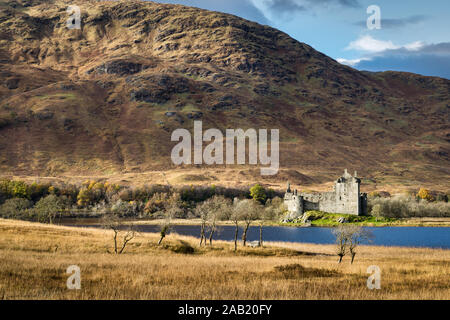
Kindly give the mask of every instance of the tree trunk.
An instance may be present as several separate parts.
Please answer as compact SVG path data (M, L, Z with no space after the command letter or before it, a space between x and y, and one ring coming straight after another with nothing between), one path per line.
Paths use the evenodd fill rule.
M124 239L124 242L120 251L119 250L119 254L122 254L126 246L127 243Z
M129 241L131 241L134 237L134 233L129 234L125 235L124 239L123 240L123 244L121 250L120 249L119 254L122 254L125 248Z
M215 232L215 226L214 224L211 228L210 237L209 235L209 240L210 246L212 246L212 242L213 236Z
M259 241L259 247L262 247L263 245L263 241L262 230L263 226L261 222L260 226Z
M202 221L200 235L201 235L200 242L200 246L201 246L205 237L205 231L204 233L205 226L203 222Z
M343 255L339 255L340 259L339 257L339 262L337 263L341 263L343 258Z
M351 264L353 264L356 253L354 252L352 252L351 255Z
M114 230L114 251L116 255L118 252L117 243L117 239L118 231Z
M235 246L234 251L237 251L237 242L238 234L239 226L237 222L236 224L235 235L234 240L234 244Z
M249 226L249 224L247 223L244 228L242 239L243 241L243 245L245 248L246 244L247 237L247 233Z
M161 236L159 242L158 240L158 244L159 246L162 242L165 236Z

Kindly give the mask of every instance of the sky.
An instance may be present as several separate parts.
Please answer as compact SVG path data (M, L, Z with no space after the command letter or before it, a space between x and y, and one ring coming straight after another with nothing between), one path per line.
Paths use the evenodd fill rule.
M182 4L190 6L233 14L281 30L300 42L304 42L341 63L348 65L360 70L377 71L385 71L389 70L410 72L450 79L450 0L444 0L278 0L159 0L155 2Z

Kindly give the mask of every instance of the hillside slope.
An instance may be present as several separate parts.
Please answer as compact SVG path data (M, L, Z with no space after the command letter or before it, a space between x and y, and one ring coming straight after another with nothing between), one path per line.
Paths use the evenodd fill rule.
M187 7L136 1L78 1L82 15L82 30L71 30L66 27L68 1L0 1L0 169L4 175L120 175L125 173L175 169L170 160L171 149L170 134L177 128L192 129L194 119L202 120L205 128L279 128L281 142L280 175L266 179L273 182L288 179L300 183L308 180L304 173L317 183L329 181L328 174L340 174L343 168L356 169L362 175L380 183L434 183L450 188L450 80L396 72L373 73L361 72L340 64L325 55L277 30L230 15ZM253 168L238 167L237 179L261 178Z

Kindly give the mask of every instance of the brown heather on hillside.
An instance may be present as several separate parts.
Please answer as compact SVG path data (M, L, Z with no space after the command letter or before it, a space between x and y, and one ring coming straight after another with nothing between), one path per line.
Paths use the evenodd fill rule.
M66 9L73 1L0 0L0 174L4 176L46 176L73 179L95 176L118 180L137 179L142 172L155 173L156 178L148 183L165 181L157 171L175 172L170 160L170 152L175 143L170 143L170 135L175 128L192 129L194 119L202 120L205 128L279 128L281 143L281 170L278 176L263 178L253 167L203 168L186 167L171 182L205 183L205 179L215 183L232 184L258 181L278 187L288 179L295 185L317 186L338 176L344 168L355 169L366 179L363 183L368 190L381 186L424 186L444 190L449 189L450 173L450 80L396 72L371 73L358 71L338 63L325 55L277 30L230 15L182 6L136 1L76 1L82 12L82 30L68 30Z

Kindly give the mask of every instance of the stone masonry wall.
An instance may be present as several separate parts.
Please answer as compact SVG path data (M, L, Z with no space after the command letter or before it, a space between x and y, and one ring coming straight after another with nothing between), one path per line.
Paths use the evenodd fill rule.
M360 193L360 186L361 180L356 177L351 175L345 170L344 175L337 180L332 192L314 193L297 193L297 191L291 192L290 187L289 186L285 196L285 202L292 217L298 217L306 211L315 210L332 213L337 213L359 215L366 214L367 208L367 195Z

